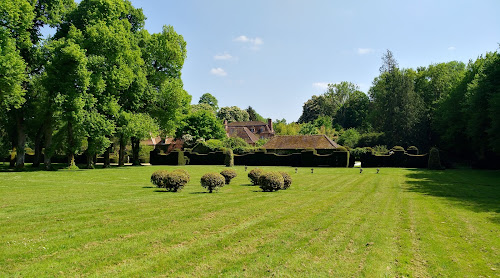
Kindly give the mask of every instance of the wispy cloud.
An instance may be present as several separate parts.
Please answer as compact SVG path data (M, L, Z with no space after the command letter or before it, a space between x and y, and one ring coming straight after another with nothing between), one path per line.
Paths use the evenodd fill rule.
M210 71L210 73L217 76L221 76L222 77L227 76L227 73L224 69L220 68L212 68Z
M331 84L327 82L316 82L312 84L312 87L316 89L323 90L323 91L327 89L328 88L328 84Z
M222 53L224 54L218 54L214 56L214 59L217 60L232 60L234 58L231 54L227 53Z
M251 49L256 50L257 50L261 47L260 46L264 44L264 41L260 38L259 37L251 38L244 35L242 35L234 39L235 42L239 42L249 44Z
M452 46L448 47L449 52L450 51L453 51L457 49L455 48L457 47Z
M374 49L370 48L359 48L358 47L357 52L359 55L364 55L369 54L374 52Z

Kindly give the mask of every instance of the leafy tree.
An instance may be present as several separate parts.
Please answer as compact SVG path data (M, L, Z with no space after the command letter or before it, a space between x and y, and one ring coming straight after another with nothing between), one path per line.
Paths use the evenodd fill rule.
M200 98L198 104L205 104L210 105L213 109L215 111L219 110L218 109L218 101L213 95L209 93L204 93Z
M327 103L328 101L324 95L317 96L313 95L312 98L304 103L302 115L298 118L298 123L306 123L314 121L317 118L322 115L330 115L329 106Z
M299 134L304 135L311 135L318 134L319 132L318 128L312 123L305 123L301 125L299 132Z
M385 132L390 145L407 145L415 140L418 136L415 127L421 121L423 104L421 98L414 92L414 84L415 72L411 70L400 70L390 50L382 58L384 62L381 68L381 75L373 80L373 85L370 89L369 94L373 101L372 120L376 128Z
M226 120L229 122L238 122L249 121L249 115L247 111L243 110L236 106L231 106L233 107L224 107L220 108L217 114L217 118L222 121Z
M216 115L216 110L211 106L205 103L203 103L199 104L191 105L191 109L190 112L193 113L194 113L201 110L205 110L210 112Z
M352 128L345 130L339 138L338 141L339 144L345 146L352 148L356 147L360 138L360 134L359 133L356 129Z
M259 114L250 106L246 109L246 110L249 116L249 120L252 121L257 121L266 122L266 119Z
M176 132L176 137L180 139L183 135L188 134L192 136L195 140L202 139L208 140L209 139L221 139L226 137L226 133L222 124L213 114L205 110L201 110L194 113L187 115L181 122L179 127Z

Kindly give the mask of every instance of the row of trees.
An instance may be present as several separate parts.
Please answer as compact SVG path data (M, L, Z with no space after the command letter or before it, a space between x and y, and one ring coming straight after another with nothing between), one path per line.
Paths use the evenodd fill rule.
M382 137L385 144L390 146L399 145L406 146L415 145L422 149L427 149L431 146L438 146L452 154L466 158L483 160L494 154L500 155L500 79L500 56L498 52L488 53L467 64L455 61L430 65L426 67L420 67L415 70L400 68L392 53L388 50L382 58L383 62L379 76L375 78L366 96L354 84L347 82L329 85L327 91L319 96L314 96L304 104L299 123L314 123L320 120L336 130L354 128L358 131L348 132L354 136L372 135L378 138ZM331 120L331 126L323 118L325 117Z
M35 166L40 165L43 148L45 168L50 169L52 156L56 153L67 153L70 166L75 166L74 155L85 150L88 158L88 166L92 168L93 156L104 152L108 157L112 140L116 138L120 145L119 163L123 166L125 146L131 141L133 152L133 162L138 164L139 140L159 130L172 133L184 114L188 114L191 97L183 88L181 71L186 55L186 44L181 35L177 34L171 26L164 26L161 33L151 34L143 28L145 19L141 9L134 8L128 0L83 0L77 5L71 0L36 0L30 1L4 0L0 6L0 125L2 157L7 149L15 148L17 153L16 168L22 168L24 164L26 141L32 142L35 153ZM56 28L55 35L47 40L42 39L41 30L46 27Z

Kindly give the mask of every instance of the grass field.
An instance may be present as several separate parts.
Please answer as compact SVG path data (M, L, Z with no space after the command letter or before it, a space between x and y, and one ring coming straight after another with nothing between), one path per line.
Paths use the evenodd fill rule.
M202 276L259 277L275 276L286 277L382 277L500 277L500 171L455 170L437 171L383 168L378 175L374 169L365 169L361 175L357 168L317 168L312 175L310 169L300 168L298 175L289 167L261 167L265 169L277 169L289 172L294 180L290 189L267 194L250 185L243 167L235 167L239 176L215 194L206 194L199 181L203 173L225 169L217 166L183 166L191 173L191 182L179 193L164 192L153 187L148 179L154 170L180 168L164 166L148 166L74 171L62 170L51 172L38 171L8 172L4 165L0 174L0 277L9 276L37 277L46 276L151 276L198 277Z

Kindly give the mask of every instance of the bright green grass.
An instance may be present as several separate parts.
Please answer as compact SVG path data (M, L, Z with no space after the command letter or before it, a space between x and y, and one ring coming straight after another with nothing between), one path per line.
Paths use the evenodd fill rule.
M179 193L162 192L150 185L149 176L156 169L174 169L179 167L145 166L91 170L44 172L0 172L0 277L9 276L37 277L44 276L171 276L175 277L226 276L260 277L265 276L298 277L400 277L404 276L425 277L498 277L500 273L500 173L496 171L451 170L441 171L382 168L380 174L375 174L375 169L365 169L361 175L359 169L335 168L317 168L312 175L310 169L300 168L298 175L289 167L265 167L261 168L288 171L294 182L289 190L270 193L260 192L259 188L250 186L243 167L235 167L239 176L217 193L209 194L199 185L203 173L223 170L221 166L184 166L191 173L191 182Z

